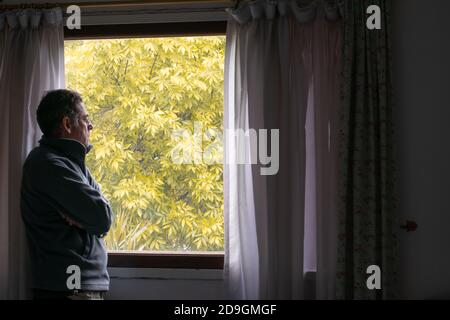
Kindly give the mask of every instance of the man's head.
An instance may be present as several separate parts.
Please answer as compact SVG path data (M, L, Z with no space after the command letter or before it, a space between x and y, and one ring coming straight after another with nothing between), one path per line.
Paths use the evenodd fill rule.
M67 138L76 140L86 146L89 145L89 133L93 128L92 124L89 120L84 104L80 95L76 92L69 90L61 89L47 92L41 101L37 109L37 121L41 130L46 137L53 138Z

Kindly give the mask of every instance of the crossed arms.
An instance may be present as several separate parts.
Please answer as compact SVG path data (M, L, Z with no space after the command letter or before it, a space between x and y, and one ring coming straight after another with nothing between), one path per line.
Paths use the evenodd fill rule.
M86 182L86 178L61 159L51 159L44 164L49 167L42 171L53 173L40 180L40 189L49 200L49 201L69 225L84 229L89 233L95 235L102 237L109 231L112 221L112 211L108 202L102 194L99 187L88 172L88 182Z

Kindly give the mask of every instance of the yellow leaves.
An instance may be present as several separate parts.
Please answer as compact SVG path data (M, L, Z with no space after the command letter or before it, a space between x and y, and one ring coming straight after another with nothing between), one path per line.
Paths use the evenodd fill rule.
M148 51L155 52L157 51L155 50L157 50L155 45L151 42L146 42L144 45L144 49Z
M178 102L182 101L183 95L181 93L175 92L172 94L172 98L173 98Z
M117 172L119 168L119 162L117 161L112 161L111 166L111 167L113 170L113 171Z
M148 236L149 235L151 235L155 233L160 233L162 232L161 228L158 225L152 224L147 227Z
M151 251L152 250L161 250L161 248L167 243L162 239L156 238L151 240L149 246Z
M100 146L96 148L94 152L95 154L95 159L97 160L102 159L107 157L107 153L108 151L105 147L101 146Z
M222 238L218 236L214 236L209 238L209 243L210 243L217 247L223 246L222 239Z
M167 41L162 41L162 42L161 46L163 50L165 53L172 52L173 52L174 48L173 43L169 40Z
M169 67L164 67L159 70L159 74L164 77L165 77L169 76L171 72L171 68Z
M170 135L176 129L190 127L195 120L203 123L204 129L218 127L223 124L223 61L225 37L178 37L167 39L129 39L67 42L65 55L67 85L79 91L83 97L88 111L95 122L91 138L94 148L87 157L88 166L112 204L115 215L115 222L106 240L108 248L120 250L223 250L223 186L221 165L176 165L171 160L171 148L175 147ZM220 154L220 150L213 150L212 154Z
M178 75L173 75L170 79L171 82L176 85L181 86L185 84L185 80L181 77Z
M203 81L199 80L195 80L194 82L194 86L195 85L201 90L205 91L209 88L208 87Z
M123 198L128 197L129 193L128 190L124 189L119 189L113 192L113 197L119 199Z
M162 228L166 231L169 238L172 238L176 231L175 232L175 227L171 224L167 224L169 225L166 225Z
M182 54L183 55L184 55L186 51L185 47L181 46L178 48L178 52Z

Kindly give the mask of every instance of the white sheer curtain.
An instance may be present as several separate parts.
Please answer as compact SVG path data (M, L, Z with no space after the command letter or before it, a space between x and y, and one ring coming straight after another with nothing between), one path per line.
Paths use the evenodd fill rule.
M304 6L295 1L262 1L253 1L231 12L228 25L225 65L225 130L279 129L279 172L275 175L261 175L261 164L238 164L235 160L239 153L246 153L253 162L257 153L252 153L250 136L225 134L224 192L225 196L225 276L231 299L305 299L304 273L311 272L316 273L316 294L305 298L334 299L334 288L336 257L336 215L334 196L336 153L335 148L338 93L338 76L340 45L339 7L335 2L311 1Z
M316 268L316 299L332 299L336 297L335 286L337 258L337 244L338 216L337 197L339 125L340 85L341 51L342 45L341 28L339 23L324 23L316 20L312 32L313 79L311 99L308 109L311 113L311 117L307 123L307 141L311 140L312 148L307 149L308 163L306 172L313 172L311 181L307 181L307 189L315 189L315 195L307 194L307 203L315 203L315 208L306 207L305 215L315 220L312 225L306 225L311 230L315 230L316 234L310 241L306 237L305 246L315 248Z
M59 8L44 10L36 10L32 9L8 11L0 13L0 173L0 299L22 299L28 297L29 282L25 232L20 213L20 190L22 165L29 151L36 145L41 134L35 119L35 112L38 104L45 91L65 87L64 72L64 43L62 10Z

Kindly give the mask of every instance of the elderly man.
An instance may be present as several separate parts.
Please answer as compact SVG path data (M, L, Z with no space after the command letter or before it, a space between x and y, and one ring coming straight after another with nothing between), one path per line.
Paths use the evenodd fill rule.
M108 202L102 194L99 186L94 180L85 164L85 156L92 147L89 143L90 132L93 128L80 95L70 90L55 90L47 93L40 102L37 111L37 121L43 134L40 145L32 150L24 163L21 194L21 210L27 233L32 263L32 271L34 299L102 299L105 291L109 290L109 276L107 270L107 254L102 237L110 230L112 219L112 211Z

